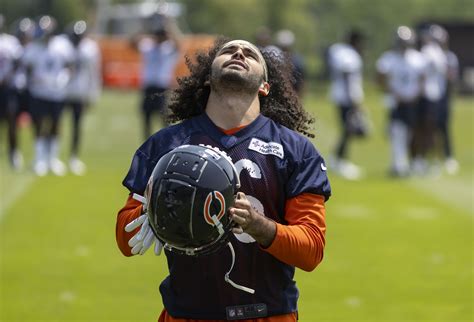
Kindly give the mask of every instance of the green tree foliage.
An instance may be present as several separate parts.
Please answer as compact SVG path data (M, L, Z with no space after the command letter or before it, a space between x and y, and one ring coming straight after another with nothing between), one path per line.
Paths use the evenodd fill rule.
M396 27L403 24L414 27L422 21L438 21L442 22L467 21L474 23L474 2L469 0L296 0L173 0L184 5L186 11L179 21L185 32L216 34L251 40L255 40L255 32L259 26L268 26L274 33L280 29L291 29L296 35L296 48L306 59L312 75L318 74L322 68L321 60L323 52L330 44L342 40L345 33L352 27L356 27L366 35L365 57L367 70L371 71L376 58L391 45L393 33ZM35 16L46 13L54 15L62 26L75 19L93 19L98 1L105 1L111 3L123 3L140 2L140 0L0 0L2 4L1 10L10 22L21 16Z
M36 18L39 16L47 14L56 18L58 22L58 27L61 29L73 20L80 19L87 19L88 15L89 9L94 8L95 2L94 0L83 0L79 1L75 0L1 0L2 4L0 9L7 19L7 24L10 25L20 18L25 17Z
M342 41L346 32L352 28L357 28L365 34L366 38L364 55L368 72L372 70L375 59L391 45L394 31L401 24L414 27L422 21L437 21L441 22L468 21L474 24L474 3L470 0L448 0L444 1L432 0L226 0L203 0L199 1L189 0L181 0L186 7L186 20L191 30L195 32L204 32L227 35L233 37L253 39L257 27L265 25L275 32L284 28L292 30L296 36L296 49L304 55L314 76L322 69L322 58L325 48L337 41Z

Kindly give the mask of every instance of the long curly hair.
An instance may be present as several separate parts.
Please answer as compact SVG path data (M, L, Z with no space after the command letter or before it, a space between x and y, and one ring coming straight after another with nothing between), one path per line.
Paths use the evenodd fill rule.
M291 62L283 55L275 51L269 51L263 50L262 54L266 62L268 70L268 81L270 85L270 93L266 96L259 96L261 113L278 123L312 138L314 135L310 132L311 126L314 122L314 118L307 113L303 108L298 96L291 85ZM169 108L171 112L167 119L171 123L178 122L202 114L205 109L210 92L209 79L211 72L211 65L218 52L226 42L231 40L224 37L219 37L207 53L201 51L197 53L194 62L188 57L186 57L186 63L190 71L190 75L178 78L178 88L174 90L170 101Z

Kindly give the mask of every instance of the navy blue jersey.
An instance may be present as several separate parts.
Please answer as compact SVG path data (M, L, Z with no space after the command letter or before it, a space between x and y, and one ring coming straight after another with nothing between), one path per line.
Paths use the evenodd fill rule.
M131 167L123 183L131 192L143 194L148 180L156 164L162 155L183 144L205 144L224 150L232 159L240 176L241 191L245 193L255 209L269 218L279 223L285 224L285 204L287 200L302 193L313 193L329 198L331 191L323 159L310 141L303 136L261 115L255 121L233 135L225 135L205 114L199 116L161 130L149 138L135 153ZM255 290L255 294L249 294L235 288L224 281L224 276L230 267L232 258L229 250L225 247L212 255L200 257L193 257L166 252L170 275L159 285L165 307L173 317L204 319L226 319L225 307L248 304L266 303L269 316L295 312L297 308L298 291L293 279L295 268L280 261L260 248L252 237L245 233L238 235L231 235L230 240L236 252L236 263L231 275L232 280Z

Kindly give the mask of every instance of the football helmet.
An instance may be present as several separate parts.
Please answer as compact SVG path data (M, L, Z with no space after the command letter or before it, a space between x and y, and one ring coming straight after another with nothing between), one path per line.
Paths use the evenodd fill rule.
M72 43L76 46L77 46L84 37L86 33L88 28L87 24L84 20L80 20L74 22L66 27L65 32L68 37Z
M165 249L181 254L196 256L208 254L216 251L226 244L233 223L227 214L227 210L233 203L240 184L237 172L231 160L224 152L210 146L184 145L176 148L161 157L157 163L147 184L145 194L148 204L148 214L150 226L158 239L163 242Z
M440 45L444 45L448 42L449 36L449 35L446 29L440 25L434 24L429 27L429 34L432 40Z
M14 32L15 36L19 39L22 44L24 44L33 38L34 36L36 26L34 20L31 19L27 17L24 17L14 23Z
M404 48L413 47L416 43L416 35L414 30L407 26L399 26L396 31L395 36L395 46L400 48Z
M57 25L57 20L53 17L48 15L44 15L39 18L37 24L36 37L39 38L46 38L52 36L55 31L56 31Z

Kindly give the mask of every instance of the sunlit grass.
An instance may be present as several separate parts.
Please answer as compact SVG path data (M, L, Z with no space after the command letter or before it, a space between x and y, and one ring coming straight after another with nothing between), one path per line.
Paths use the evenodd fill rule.
M381 105L381 96L377 90L369 88L366 103L374 123L374 131L368 139L356 141L351 147L351 159L365 168L367 177L359 182L347 182L330 173L333 195L327 204L327 246L322 264L312 273L298 271L296 278L301 294L299 303L300 321L308 322L319 321L472 321L472 299L473 141L473 98L459 98L455 101L453 127L456 154L461 164L461 172L455 176L442 175L438 178L413 178L405 180L390 180L386 174L388 166L388 142L384 133L386 112ZM124 258L115 245L115 219L117 211L124 203L127 193L121 182L128 169L132 155L141 142L141 128L137 105L139 97L135 92L106 91L98 104L87 112L82 157L89 167L85 177L74 176L35 178L27 167L22 173L11 173L4 154L0 154L0 268L0 321L156 321L162 307L158 286L167 273L165 260L150 253L140 257ZM309 90L304 105L317 116L315 144L325 157L330 155L338 133L336 109L328 102L325 90ZM24 126L21 133L21 143L28 166L32 159L31 128ZM70 121L67 113L63 125L63 158L67 157ZM1 141L2 152L6 148Z

